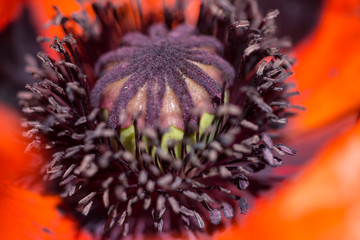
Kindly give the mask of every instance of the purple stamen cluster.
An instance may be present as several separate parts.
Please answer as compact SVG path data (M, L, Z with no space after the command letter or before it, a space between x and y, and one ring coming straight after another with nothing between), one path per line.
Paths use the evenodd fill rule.
M264 168L282 166L282 155L294 155L296 151L276 141L276 130L285 125L289 116L294 114L289 108L299 108L290 104L288 98L297 94L286 80L291 74L292 61L284 53L289 44L274 37L276 11L261 17L253 0L244 0L235 4L226 0L204 1L201 7L195 35L192 29L183 25L186 1L179 1L175 9L163 9L166 26L152 23L151 17L143 15L140 6L117 7L110 3L103 5L95 3L93 8L97 18L96 22L89 22L86 13L67 18L58 14L54 22L61 25L67 35L63 39L55 38L51 40L51 47L58 53L60 60L53 59L42 52L38 54L42 64L32 63L27 69L39 81L26 87L29 91L18 93L25 118L23 126L26 130L24 135L32 140L27 149L34 148L47 155L40 167L51 193L56 193L63 198L62 208L64 212L73 214L82 226L92 232L96 237L104 239L118 239L123 236L151 233L209 234L226 225L232 217L248 212L247 199L272 185L272 181L261 173ZM120 139L121 128L117 128L117 112L126 107L127 102L147 83L147 98L146 125L143 129L138 124L142 117L134 116L131 122L134 126L134 152L127 151ZM184 138L178 141L168 141L165 149L161 145L166 130L158 126L159 115L166 83L178 97L182 111L181 121L184 125ZM190 111L193 105L183 80L184 75L206 90L213 105L215 120L200 134L199 125L188 127L200 117L198 112ZM117 91L109 122L105 122L101 109L102 101L106 101L106 86L127 77L126 86ZM194 62L217 67L223 74L223 85L215 82L204 69L198 69ZM139 26L129 26L127 11L138 12ZM68 23L75 23L86 31L78 32ZM223 101L225 88L229 90L228 104ZM222 58L215 54L224 49ZM97 74L104 74L98 81ZM233 68L237 72L233 78Z

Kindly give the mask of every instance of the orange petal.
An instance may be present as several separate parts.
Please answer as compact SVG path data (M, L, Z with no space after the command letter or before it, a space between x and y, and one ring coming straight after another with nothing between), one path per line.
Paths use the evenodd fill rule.
M87 233L79 231L76 224L68 217L62 215L56 208L59 202L58 198L46 196L46 197L26 190L7 182L1 182L0 191L0 223L1 239L10 240L15 239L38 240L38 239L45 240L86 240L91 238Z
M319 155L311 165L307 167L304 173L277 193L274 199L260 201L256 209L253 209L251 213L236 226L219 234L217 239L264 239L273 240L290 239L294 240L313 239L336 239L347 240L360 239L360 230L359 226L360 218L360 156L359 152L360 140L360 121L352 130L327 146L323 152Z
M68 16L72 13L81 11L81 7L76 0L63 0L59 1L53 0L31 0L29 5L32 11L32 16L35 21L38 28L38 32L43 36L52 37L56 36L61 37L64 35L60 27L52 26L45 28L45 24L52 20L56 16L56 12L54 6L58 7L58 8L63 15Z
M0 181L7 180L14 180L14 177L19 174L28 167L27 159L24 156L25 145L22 140L20 127L19 116L15 113L4 107L5 106L0 105L0 169Z
M19 15L20 11L22 7L21 4L27 0L10 0L12 1L4 0L0 0L0 31L10 22Z
M331 122L344 115L359 109L360 105L360 90L358 80L360 73L360 2L356 0L328 0L325 5L323 15L314 36L297 49L298 57L298 64L295 68L295 78L298 82L298 85L301 96L296 98L296 103L306 107L307 111L299 116L295 121L294 127L298 130L309 130Z
M4 107L0 105L0 196L0 225L1 239L9 240L16 239L27 239L31 240L44 239L62 239L66 240L77 239L91 239L86 233L79 233L77 226L69 217L62 216L56 208L60 201L57 197L44 196L30 191L20 186L16 179L18 175L29 168L28 162L30 157L24 155L24 146L20 136L20 126L17 115Z

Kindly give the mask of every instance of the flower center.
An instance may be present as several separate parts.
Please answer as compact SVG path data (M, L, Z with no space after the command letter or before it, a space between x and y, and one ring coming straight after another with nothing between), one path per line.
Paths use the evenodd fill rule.
M38 149L48 157L41 168L50 185L64 200L64 208L74 212L80 211L85 217L74 216L98 239L118 239L129 234L135 237L139 233L202 231L206 234L213 232L217 225L224 226L227 219L247 212L248 206L245 197L258 194L262 190L272 185L272 181L257 172L267 167L279 167L282 163L281 156L285 154L294 155L295 151L283 144L274 144L271 136L287 121L287 117L293 113L287 110L291 105L288 98L297 92L289 92L291 85L283 81L291 75L291 62L280 49L285 44L273 37L274 25L272 12L262 19L253 0L234 6L228 1L202 1L196 30L183 24L170 31L162 24L149 26L149 22L140 17L141 26L149 30L147 35L136 32L126 34L130 20L116 6L93 4L97 20L92 23L88 21L88 16L63 18L57 15L56 19L68 35L61 40L55 37L51 47L60 54L61 62L41 52L37 55L43 61L40 66L32 65L28 68L39 82L26 86L29 91L19 95L26 119L23 124L27 131L23 134L32 140L28 147ZM171 134L166 136L159 127L175 128L184 135L180 141L176 141ZM164 16L169 27L184 21L175 16ZM211 114L214 120L201 132L202 121ZM76 22L84 30L79 32L67 25L70 20ZM100 113L99 108L107 109L108 127ZM129 148L123 138L124 134L130 128L134 129L129 135ZM200 129L190 133L187 129L193 123L198 124ZM176 1L180 3L175 12L180 14L184 9L179 7L187 1ZM226 61L222 58L223 46L221 40L227 48ZM251 20L232 23L237 18ZM237 71L236 81L231 85L235 77L234 67ZM114 49L120 39L120 48ZM98 79L92 79L94 71ZM88 68L95 63L95 69ZM224 96L228 91L229 99Z
M159 127L168 128L172 126L184 130L187 124L196 123L203 113L214 113L215 109L224 99L224 88L233 80L235 73L233 67L219 56L223 49L221 43L213 37L197 35L194 29L185 25L181 25L169 33L164 25L154 25L149 30L149 36L138 33L130 33L123 37L121 47L105 54L100 58L96 65L97 72L103 74L95 85L92 94L92 105L109 110L109 125L114 128L120 125L122 128L130 126L136 115L138 128L151 127ZM197 115L193 115L194 109L199 110Z

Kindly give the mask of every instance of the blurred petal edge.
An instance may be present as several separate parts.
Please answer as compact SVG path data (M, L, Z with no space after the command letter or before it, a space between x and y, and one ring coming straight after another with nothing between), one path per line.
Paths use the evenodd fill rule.
M360 63L359 59L360 53L360 2L355 0L346 0L342 1L334 0L326 0L324 6L322 16L319 25L314 33L314 35L297 48L298 59L298 64L295 68L295 78L298 82L298 88L301 95L295 99L295 103L306 107L307 111L301 114L293 123L294 131L305 131L320 127L337 120L359 109L360 105L360 93L358 81L358 76L360 76Z
M278 191L273 199L260 200L248 216L235 226L218 235L217 239L266 239L270 240L293 239L312 239L317 240L324 239L331 240L340 239L345 240L360 239L360 230L359 226L360 218L360 176L360 121L353 129L328 145L314 160L299 177L292 182L286 183L284 188Z

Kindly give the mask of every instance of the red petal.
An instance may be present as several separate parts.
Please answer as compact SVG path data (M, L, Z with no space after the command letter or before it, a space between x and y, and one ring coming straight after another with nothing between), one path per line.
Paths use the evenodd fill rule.
M4 0L0 0L0 31L19 14L22 6L20 5L26 0L10 0L12 1Z
M24 151L25 149L22 137L21 138L20 122L18 121L19 117L17 114L4 107L0 105L0 156L0 181L9 180L14 180L15 176L21 173L28 168L28 164L27 160L24 156Z
M59 199L55 197L45 196L31 192L7 182L1 182L0 191L0 221L1 239L8 239L45 240L49 239L66 240L84 240L91 239L90 235L84 232L80 232L75 223L71 218L62 215L56 208L59 202Z
M313 37L299 47L297 51L299 58L298 64L295 68L295 79L298 80L298 85L301 96L296 98L296 102L306 107L307 111L300 115L295 121L294 127L298 130L309 130L331 122L343 116L359 109L360 105L360 87L359 89L360 63L359 59L360 53L360 3L356 0L328 0L324 8L324 12L319 25Z
M45 24L55 17L56 13L54 6L58 8L63 15L68 16L72 13L79 12L81 8L78 2L74 0L63 0L59 1L41 0L33 0L29 2L32 12L33 18L37 23L39 35L50 37L59 36L57 37L62 37L64 34L60 27L52 26L45 28Z
M359 152L360 140L360 122L352 130L327 146L323 152L317 157L313 163L306 168L304 173L293 182L289 182L286 187L279 191L273 199L260 201L244 221L218 235L218 239L266 239L270 240L289 239L295 240L298 239L340 239L345 240L360 239L360 230L359 226L360 216L360 156Z
M25 156L24 151L24 146L20 136L20 126L17 115L4 107L0 106L0 181L0 225L1 239L21 239L34 240L59 239L63 240L80 239L82 240L91 239L89 235L84 232L80 232L75 222L70 218L61 214L56 208L60 201L58 197L44 196L31 192L20 185L16 178L20 174L29 169L29 156Z

